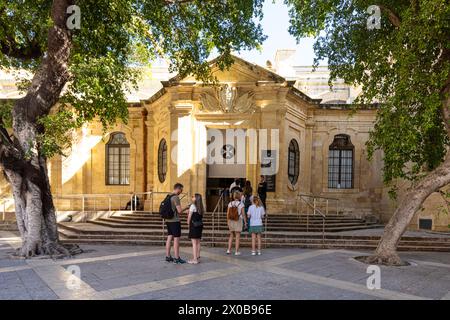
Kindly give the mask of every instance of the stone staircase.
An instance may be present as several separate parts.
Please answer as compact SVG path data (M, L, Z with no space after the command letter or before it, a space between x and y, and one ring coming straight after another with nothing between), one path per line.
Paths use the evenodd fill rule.
M369 229L381 231L382 226L359 219L340 215L328 215L324 220L319 216L311 216L291 214L269 215L267 222L267 227L263 237L263 243L265 247L331 248L340 248L360 250L372 250L376 248L381 235L371 233ZM61 240L67 243L86 243L107 244L164 245L166 237L166 231L161 219L157 213L143 212L121 212L107 218L102 218L82 223L60 222L59 229ZM450 236L433 236L404 236L399 244L398 250L421 251L445 251L450 252ZM206 213L204 219L203 245L225 247L228 239L228 230L224 213L214 215L214 220L211 213ZM189 245L186 215L181 218L183 232L181 240L182 245ZM251 238L246 232L241 235L243 246L249 246ZM360 234L351 234L357 230ZM325 233L321 232L324 225Z

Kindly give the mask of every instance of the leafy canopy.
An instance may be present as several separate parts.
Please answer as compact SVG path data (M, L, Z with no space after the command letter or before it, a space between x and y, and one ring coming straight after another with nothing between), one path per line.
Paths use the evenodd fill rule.
M284 0L290 7L291 26L289 31L299 39L305 36L316 36L316 41L314 47L316 55L315 64L324 59L328 61L332 78L341 77L347 82L363 86L363 93L355 103L371 103L375 101L381 102L375 127L368 142L369 157L372 157L375 150L380 149L384 150L384 179L387 184L397 178L416 179L441 163L445 155L449 141L442 115L442 91L450 74L450 2L446 0L385 0L381 1L347 0ZM368 7L375 4L381 8L381 29L367 29Z
M71 76L56 111L38 120L45 129L40 137L40 150L49 157L70 145L70 131L95 118L99 119L105 128L112 124L119 118L126 122L127 114L126 92L136 86L140 74L139 70L158 57L168 58L172 71L177 71L182 75L192 74L201 80L208 81L212 79L207 60L213 51L221 55L218 64L222 69L232 65L231 52L258 47L265 38L259 22L262 17L262 0L194 0L190 1L148 0L78 0L74 2L81 8L81 29L73 31L73 46L69 67ZM46 51L48 30L52 23L50 13L53 0L0 0L0 68L17 68L35 71L39 66ZM3 126L8 126L8 118L3 107L1 111Z

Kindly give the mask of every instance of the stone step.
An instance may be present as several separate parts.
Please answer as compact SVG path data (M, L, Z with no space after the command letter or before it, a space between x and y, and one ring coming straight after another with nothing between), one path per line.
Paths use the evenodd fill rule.
M352 239L323 239L319 237L313 239L309 238L298 238L284 239L268 237L264 237L262 241L272 244L289 244L293 243L304 244L319 244L323 243L347 245L370 245L376 247L379 240ZM141 240L156 241L165 242L166 237L161 235L151 237L153 236L110 235L109 236L92 234L84 235L68 231L62 231L61 234L63 234L66 239L88 239L97 240L95 239L104 240L132 240L130 241ZM434 247L447 248L450 252L450 244L444 242L432 241L434 242L426 241L416 241L402 240L400 243L401 246L416 247L418 246L423 247ZM203 236L202 242L211 244L211 242L218 243L226 243L229 237L225 236L220 236L212 238L211 236ZM243 235L241 238L243 242L250 242L252 237ZM182 239L189 242L187 234L183 234Z
M115 218L101 218L96 220L91 220L88 222L94 223L99 222L106 222L114 224L142 226L147 227L157 227L162 225L162 220L156 221L145 221L127 220L123 220ZM323 222L313 221L308 222L304 221L292 221L288 223L279 222L273 221L267 221L268 226L279 227L288 227L305 226L308 224L312 226L322 227ZM334 227L345 226L359 226L374 225L374 223L352 222L339 222L333 223L329 222L325 222L326 226ZM227 226L227 221L223 220L219 221L215 221L214 225ZM212 221L204 221L204 226L212 225ZM183 219L181 221L182 225L187 225L187 220Z
M270 239L266 239L263 243L263 247L278 248L301 248L324 249L374 250L378 244L367 243L369 244L353 243L342 243L325 241L327 242L318 241L314 242L285 242L273 241ZM165 239L157 239L153 240L145 239L110 239L100 238L96 239L84 238L74 238L61 234L61 241L65 243L82 244L105 244L128 245L148 245L163 246L165 243ZM446 252L450 252L450 247L446 246L438 246L408 245L401 244L397 247L399 251L425 251ZM221 247L225 248L227 244L226 240L221 241L216 241L213 243L206 241L202 241L203 245L208 246ZM241 242L242 247L250 247L252 241L243 238ZM189 240L182 239L180 242L182 246L190 246L191 244Z
M306 219L307 217L310 219L322 219L321 215L289 214L290 215L282 214L269 214L267 219L281 220L285 220L290 221L294 219ZM161 219L158 213L151 213L137 212L135 213L117 213L112 216L115 217L130 217L139 219L140 218L157 219ZM326 215L324 219L347 220L353 220L360 221L362 220L354 217L339 215ZM226 213L215 214L215 217L226 217ZM207 213L204 215L204 219L210 218L212 217L211 213ZM186 216L184 213L181 217Z
M322 223L323 218L318 216L312 216L307 219L306 217L292 217L284 219L280 219L272 216L267 218L267 221L274 223L292 223L292 221L296 221L307 222L305 221L314 222L318 222ZM115 215L108 218L109 219L115 219L123 221L134 221L147 222L162 221L161 217L145 217L123 216L115 216ZM331 219L326 217L325 222L330 223L359 223L364 222L364 220L351 218L339 219L335 218ZM226 221L225 215L224 216L216 217L215 216L214 221ZM209 221L213 221L212 217L204 217L203 221L207 222ZM186 215L179 218L185 221L187 220Z
M66 225L60 228L60 233L68 235L78 238L107 239L138 239L154 240L165 239L166 234L159 230L155 230L148 232L117 232L114 230L85 230L75 227ZM293 233L287 234L271 232L266 232L263 238L278 243L304 242L315 241L322 241L322 234L311 234ZM450 248L450 239L445 237L440 238L434 237L402 237L401 244L418 246L438 246ZM380 238L379 236L363 236L341 235L336 235L324 234L324 241L336 243L358 242L371 243L376 246ZM214 241L226 241L228 238L228 232L214 232ZM211 240L213 234L207 230L203 233L205 242ZM245 240L251 237L246 233L242 233L242 239ZM182 230L182 237L187 238L188 231Z
M89 221L89 223L114 228L146 229L159 229L163 228L162 223L156 224L127 224L117 223L109 221L96 220L94 221ZM296 225L284 226L268 225L267 228L268 231L303 231L320 232L323 230L322 225L309 225L309 228L305 225ZM369 225L357 224L348 226L344 225L325 225L325 231L332 232L360 230L362 229L377 228L381 226L377 225ZM228 230L228 226L224 224L216 227L221 230ZM181 225L187 230L187 224ZM207 225L206 225L205 228L212 227Z

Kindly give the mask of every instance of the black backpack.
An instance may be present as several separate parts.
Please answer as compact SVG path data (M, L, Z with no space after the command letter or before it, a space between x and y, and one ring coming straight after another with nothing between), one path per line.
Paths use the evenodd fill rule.
M174 194L168 194L165 199L161 202L159 210L160 215L162 219L172 219L174 216L174 212L172 208L171 199L173 195Z

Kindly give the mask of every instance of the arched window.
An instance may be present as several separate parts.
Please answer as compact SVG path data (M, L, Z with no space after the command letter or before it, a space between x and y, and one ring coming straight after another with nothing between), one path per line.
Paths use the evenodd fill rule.
M290 142L288 152L288 178L292 185L294 185L297 183L299 175L299 170L300 154L298 142L294 139L293 138Z
M353 175L354 153L354 147L350 140L350 136L343 134L335 135L333 143L329 146L328 173L328 188L343 189L353 189Z
M167 172L167 144L165 139L161 139L158 150L158 177L160 182L162 183L165 181Z
M106 185L128 185L130 178L130 146L126 138L125 134L121 132L111 134L109 142L106 145Z

